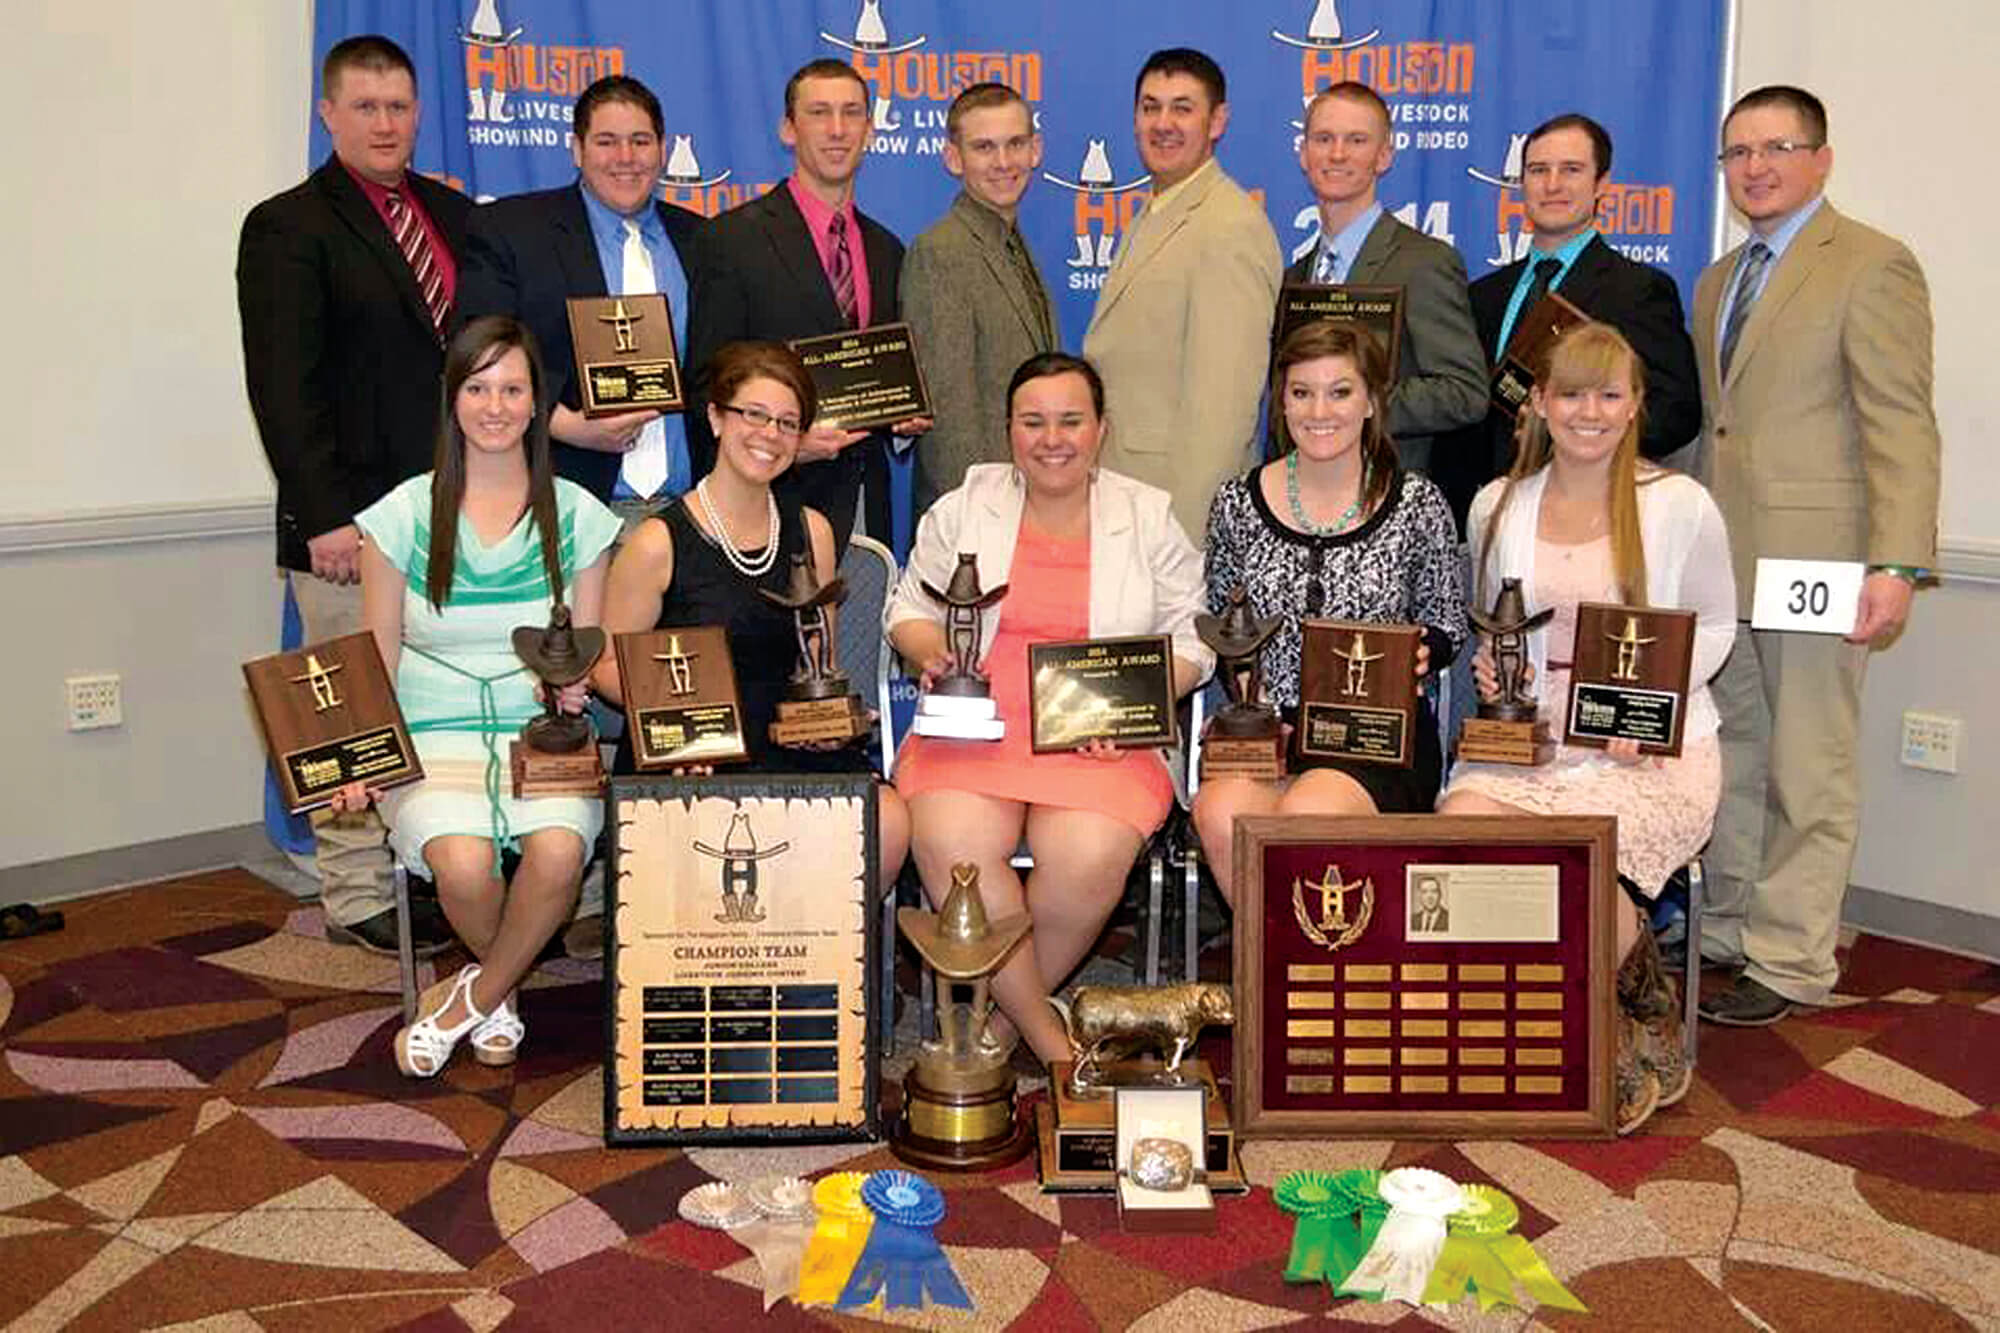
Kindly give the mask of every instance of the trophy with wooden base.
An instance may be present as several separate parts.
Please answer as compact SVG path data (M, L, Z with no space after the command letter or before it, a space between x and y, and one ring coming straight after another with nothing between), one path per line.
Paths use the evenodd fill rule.
M1229 986L1191 982L1164 987L1082 987L1068 1003L1050 997L1064 1019L1073 1057L1052 1067L1049 1098L1036 1109L1041 1139L1038 1175L1047 1192L1115 1191L1128 1161L1120 1156L1116 1094L1122 1089L1196 1090L1201 1094L1203 1151L1193 1164L1210 1190L1239 1191L1247 1188L1237 1155L1229 1108L1206 1061L1188 1055L1203 1027L1234 1022L1234 1002Z
M935 974L939 998L940 1037L922 1044L915 1064L904 1078L904 1110L889 1133L890 1149L900 1159L918 1166L949 1170L989 1170L1018 1160L1033 1146L1033 1125L1017 1110L1010 1050L984 1040L986 1022L993 1009L988 982L1032 926L1025 912L989 923L979 888L976 864L954 866L951 889L935 916L912 906L898 909L900 928ZM954 999L954 984L969 984L970 998L961 1004Z
M975 668L980 648L982 613L1007 595L1007 583L985 592L980 586L976 553L961 552L946 588L941 590L926 580L921 583L924 592L945 607L947 644L955 662L953 668L935 681L919 701L912 729L917 735L961 739L998 740L1004 735L1004 723L990 694L990 682Z
M792 555L787 592L781 594L759 587L758 595L793 614L800 658L777 707L777 718L768 728L773 742L783 747L830 741L844 744L867 734L873 728L864 704L851 688L849 678L836 667L829 609L841 605L848 593L843 579L837 577L822 586L817 580L808 555L802 552Z
M1196 634L1218 655L1219 674L1229 701L1214 714L1201 745L1201 779L1236 777L1275 782L1285 773L1284 745L1278 712L1262 698L1262 651L1282 623L1282 616L1258 620L1249 606L1246 589L1240 585L1232 590L1222 616L1203 613L1195 617Z
M1490 615L1473 609L1469 616L1477 628L1488 636L1499 688L1499 698L1479 703L1476 716L1466 720L1459 736L1458 757L1467 760L1532 766L1546 761L1553 750L1546 724L1539 720L1536 699L1527 685L1527 635L1554 616L1553 606L1528 615L1519 578L1505 578Z
M573 628L569 607L556 602L547 627L525 626L513 630L512 641L516 654L542 682L545 712L527 723L510 747L511 790L516 798L559 795L600 795L605 779L594 728L586 714L561 714L558 705L558 691L585 678L604 650L607 641L602 628Z

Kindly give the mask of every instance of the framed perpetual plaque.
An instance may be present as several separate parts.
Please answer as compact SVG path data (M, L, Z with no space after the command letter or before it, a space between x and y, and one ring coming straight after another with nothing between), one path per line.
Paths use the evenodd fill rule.
M1421 627L1324 620L1302 621L1300 706L1296 742L1301 757L1406 767L1413 761L1420 691L1415 673L1416 651L1422 639Z
M830 776L616 777L610 786L612 840L606 914L607 1044L604 1083L605 1140L613 1145L878 1139L878 1053L869 1020L878 1002L877 795L870 774Z
M679 411L686 404L668 302L663 294L570 297L566 303L584 417L593 418L640 410Z
M1602 747L1615 738L1637 740L1642 753L1677 757L1681 751L1697 617L1691 611L1581 602L1578 606L1564 744Z
M696 626L616 635L614 641L636 767L643 770L733 762L747 758L743 716L726 631L718 626Z
M850 430L870 429L931 414L930 403L908 324L892 323L791 342L813 381L819 402L814 423Z
M1172 643L1167 636L1137 636L1076 641L1031 643L1028 648L1032 721L1032 750L1037 753L1074 750L1100 738L1128 748L1172 746L1177 739Z
M381 789L421 779L423 772L373 634L363 631L288 652L253 660L242 665L260 727L289 813L296 814L327 805L340 788L356 780Z
M1360 817L1241 817L1236 824L1234 1107L1240 1135L1423 1138L1611 1137L1614 1125L1615 913L1623 899L1616 885L1613 817L1399 815Z
M1520 314L1492 383L1491 400L1494 406L1510 416L1517 415L1527 402L1538 373L1555 341L1569 328L1590 318L1588 314L1555 292L1548 292L1531 308Z
M1288 284L1281 289L1273 343L1279 343L1295 329L1309 322L1332 319L1352 322L1367 328L1382 345L1387 356L1389 384L1395 382L1403 325L1404 290L1401 286Z

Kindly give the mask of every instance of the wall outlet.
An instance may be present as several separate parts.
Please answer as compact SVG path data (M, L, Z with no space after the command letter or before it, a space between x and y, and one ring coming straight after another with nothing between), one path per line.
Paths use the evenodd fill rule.
M122 724L121 676L115 673L106 673L66 678L67 728L71 731L116 727Z
M1959 753L1962 723L1958 717L1912 711L1903 713L1901 751L1901 763L1908 767L1953 774L1959 772Z

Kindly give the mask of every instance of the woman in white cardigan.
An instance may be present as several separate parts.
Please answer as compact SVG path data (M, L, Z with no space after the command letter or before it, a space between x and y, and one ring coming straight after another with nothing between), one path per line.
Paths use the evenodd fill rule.
M1619 872L1649 898L1708 841L1721 789L1717 715L1708 686L1734 642L1736 601L1726 532L1719 509L1695 480L1642 462L1637 453L1644 393L1642 365L1625 339L1609 325L1586 322L1558 340L1530 400L1533 413L1512 473L1482 489L1471 506L1469 536L1478 575L1474 604L1489 605L1503 578L1519 578L1530 610L1555 606L1553 621L1528 637L1529 676L1545 718L1560 718L1566 707L1576 605L1592 601L1689 609L1697 619L1682 755L1674 759L1641 756L1634 741L1612 741L1606 750L1562 746L1550 762L1533 768L1460 762L1437 808L1447 814L1616 814ZM1656 950L1634 904L1621 903L1618 925L1621 1000L1646 1029L1638 1037L1637 1068L1621 1068L1621 1129L1633 1128L1653 1109L1644 1082L1655 1075L1660 1105L1679 1099L1687 1083L1671 991L1659 973ZM1472 665L1481 699L1498 697L1489 644L1483 640Z
M1004 1016L990 1020L984 1039L1002 1049L1018 1032L1045 1064L1069 1057L1068 1037L1046 999L1086 956L1121 894L1126 876L1145 839L1164 819L1173 800L1171 779L1157 750L1122 750L1098 741L1082 752L1035 755L1030 750L1027 649L1029 642L1147 634L1171 636L1176 696L1193 690L1212 668L1213 656L1193 631L1193 619L1204 607L1201 558L1172 515L1169 493L1095 466L1107 428L1100 377L1083 359L1052 352L1032 358L1016 371L1007 396L1013 464L980 464L927 511L884 621L888 641L921 672L922 690L953 665L942 608L922 587L946 588L962 554L975 557L982 589L1007 585L1006 596L983 614L976 667L988 676L1007 732L1000 742L912 737L899 752L895 780L910 809L913 855L930 898L942 902L955 864L975 863L989 919L1031 913L1034 932L995 976L991 990ZM1009 862L1024 837L1035 865L1024 884Z

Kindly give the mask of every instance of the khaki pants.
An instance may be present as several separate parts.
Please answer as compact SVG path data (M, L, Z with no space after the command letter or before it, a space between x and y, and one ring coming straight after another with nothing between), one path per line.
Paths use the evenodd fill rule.
M328 919L345 927L394 908L390 879L391 859L386 846L386 831L375 810L336 816L323 809L309 815L315 838L314 859L320 875L322 903ZM311 644L353 633L363 629L360 585L336 585L307 573L285 571L303 623L304 642Z
M1796 1003L1821 1004L1839 979L1835 955L1841 911L1858 832L1860 792L1858 743L1861 697L1869 650L1834 636L1753 630L1740 622L1733 652L1710 687L1721 717L1723 793L1706 859L1709 898L1702 924L1704 955L1723 961L1743 960L1748 976Z

